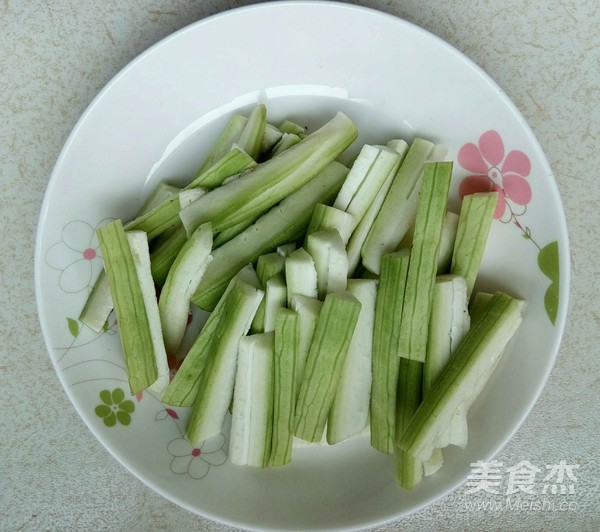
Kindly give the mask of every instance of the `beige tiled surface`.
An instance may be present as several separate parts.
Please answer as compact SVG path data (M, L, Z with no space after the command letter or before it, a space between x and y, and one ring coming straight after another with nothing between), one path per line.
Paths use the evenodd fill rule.
M68 133L89 102L120 68L150 45L179 28L208 15L252 2L239 1L141 0L106 1L78 0L4 0L0 1L0 287L0 381L2 402L0 413L0 530L87 530L228 529L188 513L153 493L118 464L87 430L63 392L46 353L37 318L33 288L33 246L38 214L50 172ZM600 530L600 472L598 390L600 386L599 222L600 198L600 32L600 9L596 0L458 0L451 2L439 0L371 1L357 2L403 17L441 36L482 66L512 98L530 124L547 155L557 179L566 209L572 248L572 285L569 321L557 363L542 396L521 429L497 458L510 465L525 459L535 464L551 464L562 460L579 465L575 508L564 511L468 510L464 504L474 499L462 488L424 510L380 530Z

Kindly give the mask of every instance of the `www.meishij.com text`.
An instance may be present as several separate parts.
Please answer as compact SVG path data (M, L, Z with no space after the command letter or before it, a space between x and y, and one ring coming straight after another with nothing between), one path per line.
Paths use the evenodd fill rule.
M496 499L476 500L471 500L465 501L465 510L472 512L484 511L487 512L565 512L578 510L578 505L576 501L568 499L554 499L546 497L536 500L529 500L508 496L501 500Z

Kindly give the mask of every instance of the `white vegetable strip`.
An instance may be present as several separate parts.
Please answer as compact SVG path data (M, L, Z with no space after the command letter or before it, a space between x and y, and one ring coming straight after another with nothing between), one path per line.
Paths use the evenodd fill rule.
M327 230L314 233L308 235L307 240L306 249L313 259L317 273L317 285L319 298L324 299L326 294L334 292L342 292L346 290L348 267L347 256L343 242L337 230Z
M353 279L348 281L347 291L358 299L361 305L358 321L351 340L343 367L340 380L328 419L327 430L327 440L329 444L334 444L358 434L366 428L368 421L372 374L371 370L372 358L372 347L375 307L377 291L377 281L373 279Z
M191 298L198 286L203 275L212 258L210 254L212 247L212 229L209 222L200 226L185 244L179 253L169 272L159 300L159 309L165 347L169 354L177 355L184 336L187 324Z
M357 224L357 219L352 214L328 205L318 204L314 208L310 223L306 232L306 237L313 233L328 230L337 230L341 237L344 245L348 244L349 239Z
M125 233L131 249L139 284L141 289L148 321L157 371L157 380L148 388L160 394L165 390L169 383L169 369L161 329L161 324L156 296L156 292L150 269L150 260L147 235L139 230Z
M273 368L274 334L265 333L242 337L239 342L232 413L229 448L229 458L233 464L265 468L268 464L270 459L273 406Z
M424 165L430 159L434 149L434 144L426 140L417 138L412 143L394 178L390 188L378 213L361 251L363 263L367 269L378 274L380 270L381 257L385 254L395 250L409 228L417 210L419 189Z
M349 278L354 274L361 260L361 254L363 246L382 206L389 190L394 180L397 171L392 171L386 178L351 236L347 244L347 253L349 265ZM403 140L388 141L388 146L396 150L399 154L402 162L408 150L408 145Z
M314 261L310 254L303 248L299 248L288 256L285 260L285 275L287 287L287 306L290 307L295 296L301 295L312 298L318 298L317 279L317 273Z

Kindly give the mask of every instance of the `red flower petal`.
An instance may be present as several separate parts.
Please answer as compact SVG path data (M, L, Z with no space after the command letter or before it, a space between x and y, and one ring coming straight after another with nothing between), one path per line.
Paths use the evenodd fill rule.
M486 176L468 176L459 184L459 195L461 199L467 195L479 192L487 192L498 191L498 200L494 216L495 219L500 219L504 213L506 208L505 195L504 190L494 183Z
M177 413L173 410L169 408L166 408L165 410L167 414L171 417L175 419L179 419L179 417Z
M497 219L501 219L504 214L506 209L506 199L505 192L499 187L495 185L492 189L498 192L498 199L493 218Z
M469 176L463 179L459 187L459 196L462 198L468 194L472 194L478 192L488 192L492 190L493 184L487 176L481 175L472 175L474 176Z
M462 167L471 172L479 174L486 174L488 170L488 167L483 159L481 154L476 145L472 143L469 143L462 146L457 155L457 160Z
M502 139L496 130L491 130L481 135L479 142L479 147L484 158L493 166L498 166L502 161L504 157L504 147Z
M515 173L521 176L525 177L529 175L531 170L531 164L527 155L521 151L517 150L511 150L504 161L501 169L502 173Z
M525 205L530 202L532 195L531 187L527 180L519 175L513 174L505 174L503 177L503 184L505 193L511 200L520 205Z
M138 401L139 403L143 397L143 391L140 391L136 393L136 398Z

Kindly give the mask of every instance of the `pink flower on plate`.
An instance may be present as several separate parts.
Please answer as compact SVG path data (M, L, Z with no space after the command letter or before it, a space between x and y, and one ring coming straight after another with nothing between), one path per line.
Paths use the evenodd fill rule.
M487 192L496 191L500 194L494 217L504 222L508 222L516 216L522 215L531 199L532 194L530 185L526 178L530 174L531 164L527 155L520 150L512 150L505 156L504 144L500 135L493 129L482 134L477 145L470 143L465 144L459 151L457 159L460 166L473 173L461 181L459 188L460 197L477 192Z
M186 438L177 438L171 441L167 446L167 450L172 457L170 467L174 474L186 474L195 479L201 479L207 475L211 466L219 466L224 464L227 459L227 455L224 449L225 441L225 435L219 434L194 447Z
M47 251L45 256L46 262L51 268L60 271L59 284L62 290L68 293L78 293L90 287L102 268L102 261L95 229L108 220L104 220L95 226L80 220L74 220L66 224L61 231L61 240L50 247Z

